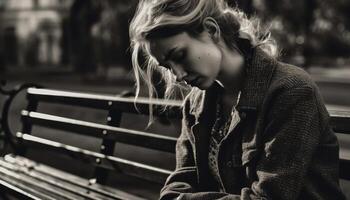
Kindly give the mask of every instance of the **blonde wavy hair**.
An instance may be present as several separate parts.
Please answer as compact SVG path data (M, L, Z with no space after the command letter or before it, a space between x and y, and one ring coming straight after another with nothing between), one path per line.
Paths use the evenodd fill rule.
M229 7L227 3L223 0L140 0L134 17L131 22L129 31L131 43L133 69L136 81L136 88L135 101L138 97L140 92L141 80L145 82L148 89L150 99L157 98L157 93L152 82L153 73L157 71L161 74L161 78L165 84L164 99L174 99L176 90L181 91L181 99L189 98L192 110L201 110L201 106L204 96L204 91L196 87L191 87L182 83L177 83L174 74L165 68L160 66L156 59L151 55L150 46L150 40L153 38L171 36L185 31L194 36L203 30L202 23L206 17L211 17L216 20L220 28L220 32L225 42L229 47L233 47L238 39L243 35L250 43L254 47L258 46L269 55L273 57L277 57L277 47L274 39L271 38L270 32L261 28L258 18L248 18L245 13L237 8ZM150 104L150 115L149 126L153 121L152 104ZM144 61L140 65L140 60Z

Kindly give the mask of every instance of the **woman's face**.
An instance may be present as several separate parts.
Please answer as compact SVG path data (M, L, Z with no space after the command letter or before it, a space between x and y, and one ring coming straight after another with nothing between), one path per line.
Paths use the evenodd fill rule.
M207 31L204 31L196 37L194 37L185 32L180 33L176 35L163 38L152 39L150 42L151 51L152 55L156 58L160 65L169 69L175 74L177 81L184 81L191 86L195 86L203 90L208 89L214 82L221 68L222 60L222 53L217 43L215 43Z

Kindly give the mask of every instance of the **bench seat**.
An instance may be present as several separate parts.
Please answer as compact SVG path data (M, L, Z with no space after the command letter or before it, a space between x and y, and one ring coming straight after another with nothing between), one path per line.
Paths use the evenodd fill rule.
M108 200L119 199L126 199L143 200L143 198L124 192L120 190L99 184L92 180L88 180L80 177L31 160L21 156L17 156L10 154L0 158L0 187L4 190L8 188L16 188L16 192L23 194L23 197L34 199L65 199L69 200L90 199Z

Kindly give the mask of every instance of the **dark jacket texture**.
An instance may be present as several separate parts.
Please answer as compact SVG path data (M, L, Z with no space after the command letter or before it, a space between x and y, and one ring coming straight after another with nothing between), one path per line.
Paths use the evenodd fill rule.
M241 121L225 140L220 148L219 159L219 172L225 187L225 192L218 192L218 186L209 172L208 163L208 151L210 131L215 120L215 110L214 102L220 93L220 89L216 83L205 92L204 104L202 112L196 116L189 111L191 107L189 100L185 101L183 112L182 131L176 146L176 169L168 178L160 194L160 199L222 200L237 199L247 200L254 199L265 199L288 200L300 199L304 200L318 199L341 200L345 198L340 188L338 175L339 149L337 138L329 126L329 116L317 87L306 72L299 68L291 65L279 62L265 54L261 49L257 48L252 51L250 61L245 67L245 80L241 90L241 95L239 103L236 108L239 112ZM229 174L241 170L244 177L233 179ZM240 149L234 148L234 144L239 139Z

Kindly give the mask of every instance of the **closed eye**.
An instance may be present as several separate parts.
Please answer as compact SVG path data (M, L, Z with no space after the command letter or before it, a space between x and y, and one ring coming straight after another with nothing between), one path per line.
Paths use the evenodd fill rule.
M175 49L171 54L169 58L167 58L167 62L163 63L159 63L159 65L173 72L173 70L170 63L177 64L183 64L185 62L186 56L186 50L184 49Z
M172 59L174 62L182 62L186 57L186 51L184 50L180 50L173 54Z

